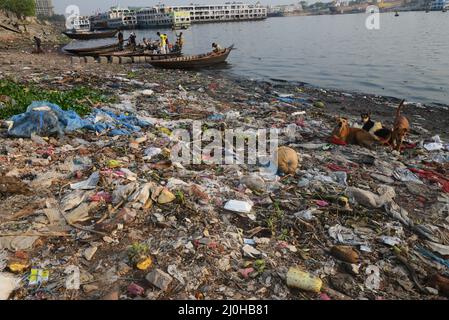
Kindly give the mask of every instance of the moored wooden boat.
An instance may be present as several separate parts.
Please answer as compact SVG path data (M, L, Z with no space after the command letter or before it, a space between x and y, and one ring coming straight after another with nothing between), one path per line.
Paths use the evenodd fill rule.
M67 49L63 49L67 52L71 54L82 56L96 56L107 53L111 52L115 52L119 50L119 46L118 42L113 44L91 48L87 48Z
M160 60L156 60L149 62L154 67L158 68L177 69L188 69L203 68L213 66L225 62L228 57L230 53L234 48L233 44L231 47L225 49L220 52L216 53L212 52L206 54L189 56L180 57Z
M120 30L116 30L108 31L110 30L106 31L92 31L94 32L86 31L80 31L76 32L68 31L63 32L63 34L72 39L79 40L89 40L98 39L111 38L115 36L118 32Z
M181 51L168 53L169 54L159 54L147 53L149 52L142 49L134 51L126 51L128 50L100 54L100 56L121 57L135 57L133 56L149 57L155 60L173 58L182 56L182 55Z

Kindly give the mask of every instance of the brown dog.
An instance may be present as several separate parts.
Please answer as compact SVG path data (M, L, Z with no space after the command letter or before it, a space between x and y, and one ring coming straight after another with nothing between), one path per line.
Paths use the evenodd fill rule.
M400 152L402 147L403 141L405 137L409 131L410 127L408 119L405 116L401 115L401 111L404 105L405 100L403 100L400 104L397 109L395 122L394 123L393 131L391 137L391 144L393 148L394 149Z
M370 133L362 129L356 128L350 128L347 118L338 117L337 120L337 127L333 130L332 135L345 142L349 144L356 144L364 147L371 148L377 141Z

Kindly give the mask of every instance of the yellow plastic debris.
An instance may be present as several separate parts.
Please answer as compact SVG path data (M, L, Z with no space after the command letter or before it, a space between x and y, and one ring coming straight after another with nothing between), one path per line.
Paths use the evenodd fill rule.
M304 272L297 268L290 268L287 274L287 286L300 289L306 291L314 292L319 293L321 289L322 285L322 280L319 278L313 276L308 273Z
M139 270L143 270L144 271L151 267L151 266L153 262L151 258L152 257L148 257L142 260L136 265Z
M158 201L159 204L166 204L171 202L175 200L176 198L176 196L167 189L164 189L159 196Z
M25 271L29 266L29 264L25 262L13 262L9 264L8 267L11 272L17 273L21 273Z
M117 168L121 166L122 165L120 161L116 160L110 160L107 162L107 166L112 169L113 168Z
M159 128L159 131L165 134L170 136L172 133L170 129L164 127L160 127L162 128Z

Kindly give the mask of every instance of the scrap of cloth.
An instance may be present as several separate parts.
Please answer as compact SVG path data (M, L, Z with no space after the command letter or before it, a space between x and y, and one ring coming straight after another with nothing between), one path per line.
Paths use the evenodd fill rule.
M432 182L436 182L440 184L443 191L447 193L449 193L449 179L442 175L436 172L432 171L425 170L413 168L410 168L410 171L417 174L420 178L427 179L427 180Z

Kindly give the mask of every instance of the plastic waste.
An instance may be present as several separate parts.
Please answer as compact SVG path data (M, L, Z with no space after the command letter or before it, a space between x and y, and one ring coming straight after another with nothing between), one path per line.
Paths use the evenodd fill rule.
M98 133L102 133L107 131L109 136L129 135L132 133L139 132L143 128L147 127L151 125L151 123L143 119L133 115L129 115L121 114L117 115L113 112L97 109L95 109L90 115L83 119L83 128L89 130L94 131Z
M379 208L392 201L395 196L395 192L393 187L388 186L382 186L379 190L380 196L373 193L369 191L358 188L353 187L349 187L347 191L352 201L369 208Z
M297 218L304 219L302 220L310 221L314 219L315 219L315 217L312 210L302 210L304 211L297 212L293 215Z
M70 132L79 129L83 127L83 122L76 112L72 111L64 111L57 105L44 101L35 101L28 107L26 112L15 116L10 119L13 123L12 127L8 131L8 135L15 137L30 138L33 133L42 136L49 136L56 135L61 136L65 132Z
M374 265L369 265L366 269L365 273L369 276L365 279L365 285L368 289L373 290L377 290L380 288L380 284L381 280L380 277L380 268Z
M50 272L46 269L42 269L34 267L33 267L28 278L29 284L31 286L39 285L47 282L49 279Z
M318 293L321 291L322 285L322 280L319 278L313 276L308 273L296 268L291 267L287 274L287 286L307 291Z
M6 236L4 237L0 237L0 250L3 249L7 249L12 251L23 250L27 250L33 247L35 241L40 237L36 236Z
M127 290L130 295L137 296L141 296L145 293L145 289L140 286L139 285L135 283L131 283L127 288Z
M88 190L95 189L99 181L100 177L100 173L99 172L95 172L91 174L91 175L87 180L76 183L70 185L71 189L80 190Z
M393 246L397 245L403 242L402 241L402 240L397 237L386 236L382 236L378 238L380 239L379 240L388 245Z
M148 269L152 266L153 262L154 261L150 258L152 257L143 257L136 265L136 266L139 270L143 270L144 271Z
M149 160L153 157L158 155L162 153L162 149L154 147L150 147L144 151L145 156L144 159Z
M111 203L112 201L112 195L107 192L101 191L89 197L89 200L92 202L102 202Z
M74 192L70 193L63 198L61 202L61 207L63 211L68 211L76 207L86 199L88 195L86 191L80 190L75 190Z
M7 300L12 292L17 289L20 281L20 278L8 273L2 272L0 272L0 300Z
M404 182L413 182L417 183L422 184L424 183L412 172L409 169L405 168L399 168L401 169L397 169L393 172L393 176L398 180Z
M335 225L329 228L328 232L331 237L335 240L336 240L340 243L350 245L357 245L366 244L350 229L345 227L338 224Z
M443 256L449 256L449 246L433 242L429 241L427 241L427 245L429 246L431 250L438 253Z
M441 150L445 147L444 146L439 136L437 135L433 137L432 138L433 142L425 144L424 143L424 148L428 151L436 151Z
M0 272L2 271L6 268L7 264L7 251L3 249L0 249Z
M167 189L165 187L160 194L158 198L158 203L161 204L166 204L171 202L175 200L176 198L176 196Z
M234 200L230 200L225 204L224 209L231 211L242 213L250 213L253 205L245 201Z
M69 290L79 290L80 286L80 270L78 266L72 265L70 265L65 268L64 273L68 274L65 281L65 288Z

